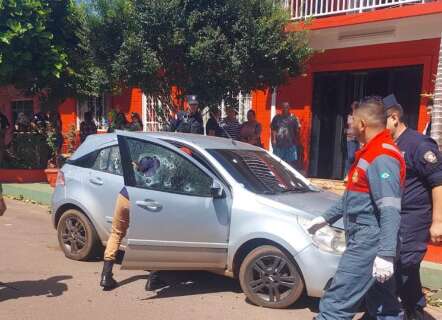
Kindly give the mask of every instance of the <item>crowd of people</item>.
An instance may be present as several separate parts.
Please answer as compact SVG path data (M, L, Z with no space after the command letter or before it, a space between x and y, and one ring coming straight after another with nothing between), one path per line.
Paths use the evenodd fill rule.
M138 113L132 112L130 121L127 120L126 115L122 112L118 112L112 109L108 116L109 125L107 131L109 133L113 132L116 130L141 131L143 130L143 125L140 117ZM84 141L89 135L96 134L98 130L98 128L93 116L92 112L89 111L84 113L84 120L80 124L80 143L84 142Z
M56 154L60 151L63 144L62 126L60 114L54 110L46 113L42 112L36 112L31 117L22 112L18 113L14 118L16 119L12 126L14 133L31 133L43 135L45 138L50 134L53 139L54 146ZM0 164L3 160L6 146L6 133L11 129L11 125L8 119L4 114L0 112L0 120L1 124L0 135Z
M206 135L228 138L239 141L251 144L260 147L264 147L261 140L262 126L257 120L255 111L250 109L247 113L247 120L242 124L238 121L235 108L228 106L226 108L226 117L222 119L220 109L216 107L209 110L209 118L206 124L205 131ZM299 136L300 130L300 122L298 118L290 113L290 104L285 101L282 105L282 113L277 115L272 119L271 126L271 141L274 153L295 168L301 169L301 159L302 150ZM171 131L187 133L204 134L203 118L199 109L199 105L196 96L189 96L188 100L189 108L189 112L179 112L171 125Z

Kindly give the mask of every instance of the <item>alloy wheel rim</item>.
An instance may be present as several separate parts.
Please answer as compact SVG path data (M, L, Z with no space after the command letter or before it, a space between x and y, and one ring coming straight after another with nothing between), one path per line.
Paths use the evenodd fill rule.
M77 254L84 249L87 243L87 236L86 229L84 225L81 220L76 217L72 216L66 219L63 227L62 234L62 239L65 249L69 252L73 254Z
M261 299L267 302L273 303L277 303L283 300L293 292L297 284L294 267L286 258L275 255L266 255L255 260L249 269L248 276L248 284L251 291Z

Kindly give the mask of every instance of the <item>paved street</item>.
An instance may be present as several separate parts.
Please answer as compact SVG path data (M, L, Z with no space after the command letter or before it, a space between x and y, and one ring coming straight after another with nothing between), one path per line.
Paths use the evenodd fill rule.
M125 319L130 320L143 319L244 319L312 319L317 306L317 300L307 299L287 310L273 310L256 307L247 302L236 281L206 273L171 272L165 275L170 287L164 289L156 294L145 290L146 273L115 270L116 277L123 285L111 292L102 292L98 286L98 282L101 262L77 262L66 259L58 247L55 231L50 224L50 217L46 208L14 201L8 201L9 208L4 217L0 218L0 240L3 248L0 252L0 281L8 286L0 286L0 319L11 320L93 319ZM432 310L433 319L442 319L442 314Z

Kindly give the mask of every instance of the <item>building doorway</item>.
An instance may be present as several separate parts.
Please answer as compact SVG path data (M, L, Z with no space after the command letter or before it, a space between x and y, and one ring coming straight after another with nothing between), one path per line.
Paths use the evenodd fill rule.
M419 106L422 81L423 65L413 66L339 72L322 72L314 74L314 86L312 110L313 111L310 156L309 176L327 179L342 179L344 174L344 168L346 156L346 143L345 130L351 103L365 96L372 95L385 96L393 92L404 109L406 122L410 128L417 128Z

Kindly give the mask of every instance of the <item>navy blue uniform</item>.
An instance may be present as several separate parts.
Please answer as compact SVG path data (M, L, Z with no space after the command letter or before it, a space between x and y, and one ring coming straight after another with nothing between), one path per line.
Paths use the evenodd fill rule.
M400 297L405 308L412 310L418 307L425 307L425 301L419 275L420 264L426 252L430 236L429 230L432 222L432 200L431 189L442 184L442 157L435 141L429 137L407 128L399 137L396 142L404 156L406 164L406 179L402 203L400 232L401 244L400 258L398 264L397 279Z

